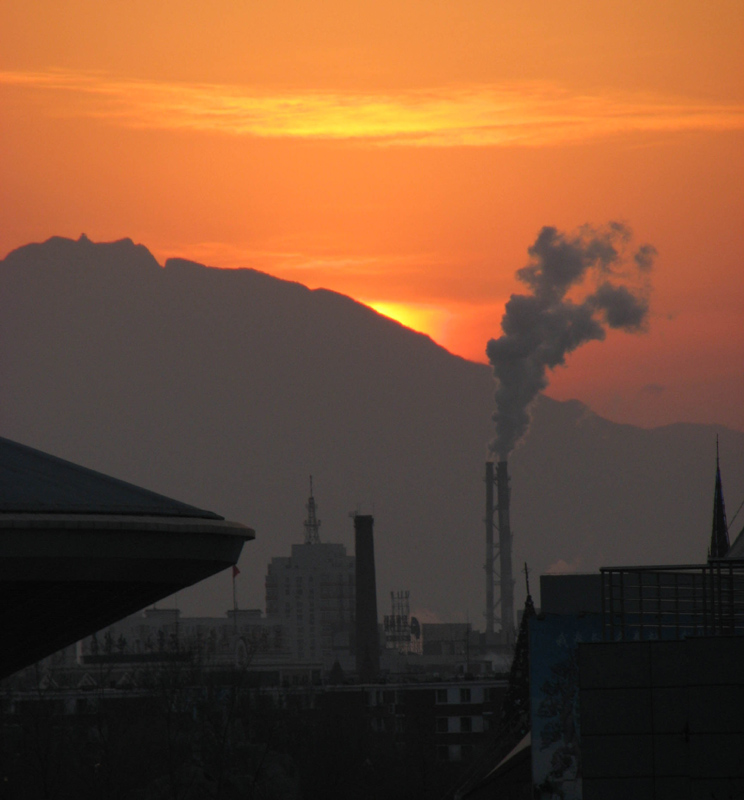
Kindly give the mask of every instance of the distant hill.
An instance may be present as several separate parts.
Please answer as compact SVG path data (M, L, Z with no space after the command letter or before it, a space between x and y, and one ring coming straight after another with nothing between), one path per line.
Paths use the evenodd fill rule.
M0 265L0 434L254 527L258 537L244 549L238 595L242 606L263 607L265 567L272 556L288 554L291 544L302 541L309 473L313 473L323 540L353 544L350 510L374 513L380 614L387 612L390 590L411 589L412 607L449 620L468 617L477 627L483 624L484 501L483 466L491 433L492 380L489 368L457 358L429 339L342 295L283 281L252 270L219 270L172 258L161 268L146 248L128 240L98 245L83 237L77 241L59 238L14 250ZM724 488L731 516L744 495L744 433L684 423L651 430L610 423L576 401L563 403L541 398L526 442L511 457L515 575L526 559L534 576L560 562L584 572L606 564L700 562L705 557L711 521L716 433L720 434ZM230 577L224 574L179 597L179 604L190 613L222 613L231 603Z

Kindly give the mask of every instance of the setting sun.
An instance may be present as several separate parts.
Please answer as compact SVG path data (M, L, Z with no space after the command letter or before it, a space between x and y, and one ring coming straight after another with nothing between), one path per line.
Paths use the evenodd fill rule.
M411 329L427 334L433 339L441 343L446 343L446 328L450 315L446 310L425 305L367 301L364 303L379 313L392 319Z

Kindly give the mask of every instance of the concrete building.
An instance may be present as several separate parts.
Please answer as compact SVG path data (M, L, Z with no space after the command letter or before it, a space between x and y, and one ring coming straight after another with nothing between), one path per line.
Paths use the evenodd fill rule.
M675 641L646 640L579 644L578 653L584 800L626 798L666 800L741 797L744 790L744 762L741 757L744 740L744 674L740 668L744 657L744 639L740 636L690 637Z
M3 758L6 794L13 797L44 796L28 790L31 777L41 784L41 773L55 776L54 789L65 796L102 796L81 791L98 778L103 764L128 797L157 795L147 789L154 784L160 797L169 781L184 794L214 795L214 775L219 768L232 788L229 797L411 797L440 800L447 786L455 785L490 748L493 729L506 688L506 679L331 686L299 681L270 685L252 680L256 673L239 669L199 671L190 662L161 664L148 681L138 682L132 665L105 663L81 673L57 668L34 684L34 673L1 694L0 754ZM25 732L20 748L13 750L19 729ZM47 757L40 770L39 750ZM299 784L304 791L290 791Z
M105 691L112 699L120 694L116 689L145 693L159 671L205 680L208 675L212 681L228 680L225 676L239 675L241 682L250 687L288 687L318 685L322 682L322 665L317 662L293 662L284 644L284 628L264 616L260 610L230 610L222 617L184 617L177 608L152 607L126 617L55 653L15 674L5 686L14 690L35 692L40 688L56 687L61 692L73 692L77 689Z
M115 662L124 663L138 663L157 662L166 654L184 653L208 666L233 666L237 668L257 665L266 662L288 661L288 654L284 645L282 626L267 620L259 610L232 610L222 617L182 617L179 609L154 607L132 615L79 642L77 649L77 662L83 664Z
M317 518L311 482L311 491L307 506L308 517L305 523L305 542L292 546L291 557L274 557L269 564L265 584L267 617L283 626L285 633L285 644L291 659L298 662L313 661L321 662L324 670L329 671L337 660L344 671L353 671L355 667L352 644L356 596L355 557L348 555L343 544L321 543L318 532L321 523Z

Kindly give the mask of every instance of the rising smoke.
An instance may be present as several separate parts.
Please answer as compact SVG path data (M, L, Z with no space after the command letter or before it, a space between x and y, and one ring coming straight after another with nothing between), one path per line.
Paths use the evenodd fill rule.
M547 371L564 364L566 355L586 342L605 339L607 327L633 332L644 331L648 317L649 274L656 254L654 246L643 244L629 257L631 231L624 224L614 222L601 229L585 226L574 234L565 234L552 227L543 227L528 252L532 261L515 274L529 289L531 294L513 294L507 303L501 324L503 335L488 342L486 351L496 379L496 410L493 415L496 426L496 436L489 447L503 461L527 431L530 407L536 396L548 386ZM575 297L588 284L582 300Z

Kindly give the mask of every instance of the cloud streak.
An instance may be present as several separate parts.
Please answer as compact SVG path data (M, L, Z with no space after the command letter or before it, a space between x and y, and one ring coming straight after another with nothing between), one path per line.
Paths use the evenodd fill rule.
M49 70L42 72L0 71L0 85L44 93L48 113L101 119L117 125L138 129L185 130L261 138L363 142L379 146L447 147L459 146L524 146L537 147L575 143L620 134L696 130L720 131L744 129L744 106L707 104L681 99L672 100L646 95L577 95L550 84L535 83L500 85L450 86L428 90L382 93L326 92L271 92L218 84L191 84L114 78L100 73Z

